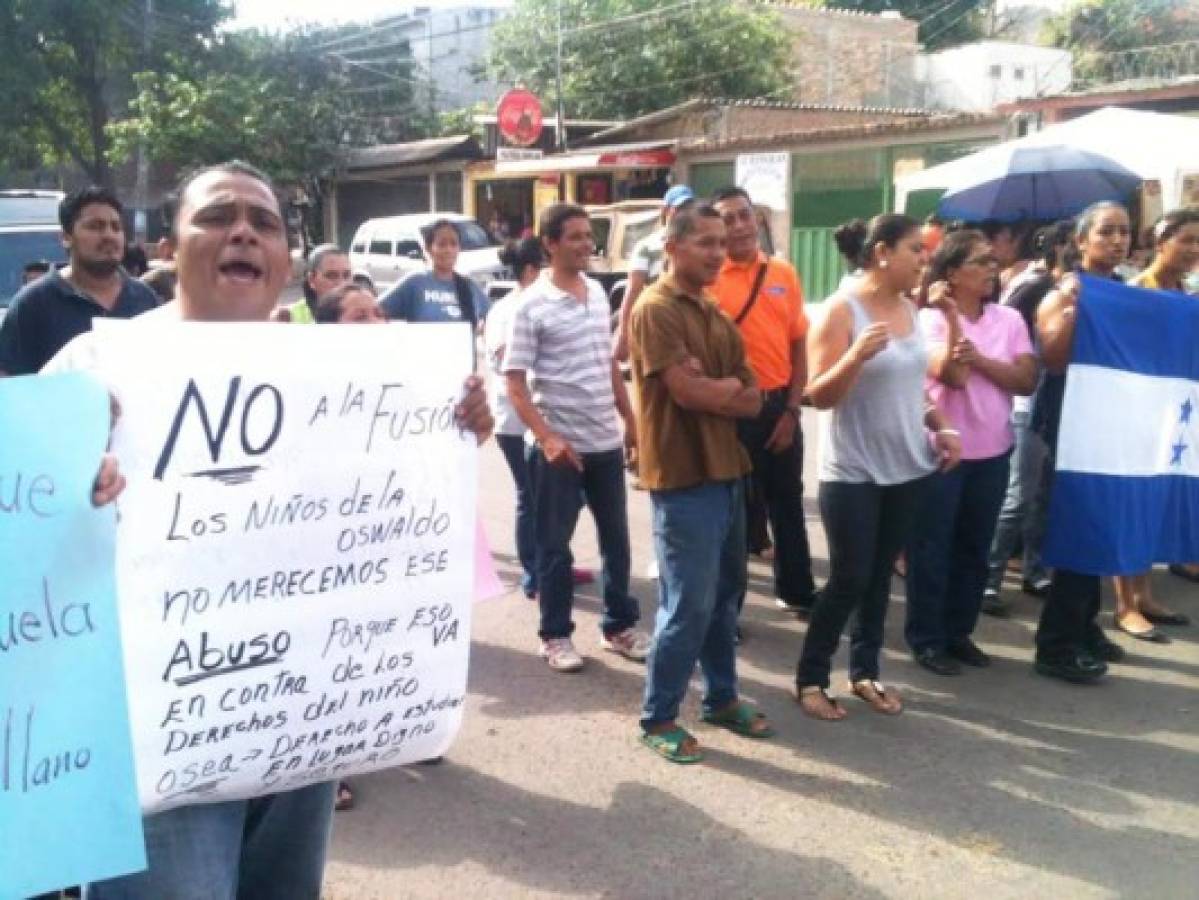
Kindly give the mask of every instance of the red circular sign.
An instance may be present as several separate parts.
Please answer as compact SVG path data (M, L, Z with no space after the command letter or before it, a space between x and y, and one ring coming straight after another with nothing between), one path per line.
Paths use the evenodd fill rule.
M543 116L540 101L533 93L520 88L507 91L499 101L497 109L497 123L499 132L511 144L517 146L530 146L538 140L543 126Z

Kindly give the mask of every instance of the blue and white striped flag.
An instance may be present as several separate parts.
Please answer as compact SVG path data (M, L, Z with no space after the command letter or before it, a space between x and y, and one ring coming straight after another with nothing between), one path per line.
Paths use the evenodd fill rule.
M1095 575L1135 574L1147 571L1154 562L1199 562L1199 301L1178 293L1142 289L1084 276L1058 440L1055 478L1044 555L1047 565Z

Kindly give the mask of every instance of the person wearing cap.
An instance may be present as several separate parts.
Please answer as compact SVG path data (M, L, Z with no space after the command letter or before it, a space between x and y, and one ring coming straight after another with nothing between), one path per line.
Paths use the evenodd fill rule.
M675 212L685 204L696 199L693 190L685 185L675 185L669 189L663 197L658 228L635 245L631 255L627 290L620 310L615 342L614 355L618 362L627 362L629 350L629 325L634 304L643 290L663 273L666 264L665 243L668 226Z
M806 337L808 325L797 271L784 260L767 256L760 248L758 214L746 190L729 186L717 192L712 201L726 224L727 258L711 290L721 308L740 330L750 366L764 398L759 416L738 422L738 431L754 467L748 490L747 525L751 550L763 548L764 518L768 519L775 543L772 563L776 606L803 615L810 609L816 598L803 507L801 405L807 379Z

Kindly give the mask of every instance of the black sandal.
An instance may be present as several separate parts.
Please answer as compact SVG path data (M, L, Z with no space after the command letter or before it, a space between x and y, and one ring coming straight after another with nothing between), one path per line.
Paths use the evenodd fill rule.
M1171 564L1168 568L1169 573L1190 582L1199 584L1199 573L1190 570L1186 565L1180 564Z

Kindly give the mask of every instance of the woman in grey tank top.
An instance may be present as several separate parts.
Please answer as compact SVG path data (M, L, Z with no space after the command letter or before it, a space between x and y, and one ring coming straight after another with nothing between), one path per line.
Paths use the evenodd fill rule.
M852 267L862 267L862 277L829 300L825 317L810 334L808 346L810 380L806 394L821 412L819 507L830 550L830 576L813 609L797 672L797 698L806 714L826 721L846 716L839 704L828 696L831 660L850 615L856 613L849 660L850 691L881 713L896 714L903 709L898 695L879 682L879 659L893 562L908 538L926 478L937 468L955 465L961 453L958 436L924 394L928 354L908 295L915 287L926 260L917 221L907 216L884 214L864 223L860 219L837 228L835 239Z

